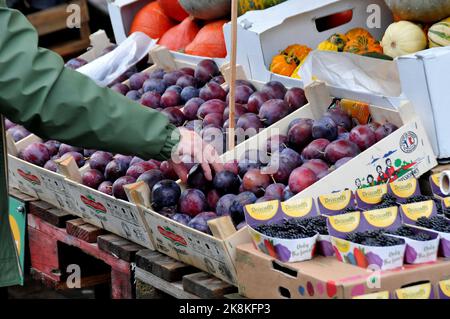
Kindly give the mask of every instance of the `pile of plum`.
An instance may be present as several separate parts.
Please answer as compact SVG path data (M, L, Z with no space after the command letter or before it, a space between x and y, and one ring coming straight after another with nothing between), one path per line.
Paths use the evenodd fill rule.
M147 161L135 156L130 156L119 154L113 154L108 152L85 149L64 144L54 140L48 140L44 142L38 142L32 143L19 152L18 157L21 159L54 172L57 172L57 165L55 160L60 159L64 160L71 156L74 158L78 167L81 168L88 164L82 171L82 181L83 185L96 189L103 193L110 195L123 200L128 200L123 186L138 181L144 181L151 188L159 181L164 179L175 180L179 179L177 175L170 164L166 161L161 162L152 159ZM18 125L8 129L10 130L15 127L20 127Z
M183 126L198 133L208 142L213 135L227 136L225 131L229 126L229 95L228 88L223 85L225 81L216 63L212 60L203 60L194 68L184 68L169 72L159 69L149 73L144 72L133 74L129 79L128 85L120 83L113 85L112 89L147 107L157 110L168 116L171 123L178 127ZM307 103L304 91L299 88L286 89L284 85L275 81L265 84L259 92L251 82L244 80L237 80L236 87L235 127L245 131L253 129L249 136L254 135L260 130L273 124ZM224 151L224 143L217 147L223 147L220 152Z

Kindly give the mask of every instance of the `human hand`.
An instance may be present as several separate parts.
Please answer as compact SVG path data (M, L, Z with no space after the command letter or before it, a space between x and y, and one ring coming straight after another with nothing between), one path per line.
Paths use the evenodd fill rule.
M172 153L172 159L169 161L182 182L186 183L188 176L188 170L181 160L184 154L190 156L196 163L200 163L204 172L204 174L207 180L212 180L212 173L210 165L212 166L215 172L223 171L223 164L221 161L217 152L213 146L204 142L200 135L199 135L193 131L188 130L184 128L178 128L180 135L180 141L176 148Z

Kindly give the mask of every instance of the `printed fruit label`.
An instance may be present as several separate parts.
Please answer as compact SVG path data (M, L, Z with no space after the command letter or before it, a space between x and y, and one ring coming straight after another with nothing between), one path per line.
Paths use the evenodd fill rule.
M439 286L441 293L448 297L450 297L450 280L447 280L439 282Z
M185 239L181 236L177 234L169 227L168 226L164 227L158 226L158 230L161 235L170 241L175 245L177 246L181 246L186 247L187 245L187 243Z
M332 241L333 243L338 250L340 252L345 254L345 253L349 252L351 245L351 243L347 241L334 237L333 236Z
M431 294L431 288L432 288L430 283L426 283L428 284L424 284L396 290L396 294L398 299L429 299Z
M40 179L36 176L32 174L29 172L23 171L22 169L18 169L17 172L19 175L27 181L34 185L41 185L41 183Z
M382 198L383 195L387 193L387 184L382 184L384 185L380 185L363 189L359 189L356 191L359 198L363 201L368 204L377 204L381 202Z
M391 189L392 191L397 197L402 198L407 198L411 197L415 193L417 186L417 180L415 179L407 179L409 180L401 181L397 181L390 184Z
M369 294L358 296L357 296L352 299L389 299L389 292L387 291L383 291L381 292L380 292Z
M431 216L433 212L434 202L433 200L429 200L429 201L414 203L403 205L401 206L404 214L407 217L411 220L416 221L421 217L429 217Z
M250 216L256 220L263 221L272 219L276 214L278 211L279 206L279 202L278 200L274 200L272 201L266 202L249 205L245 206L246 210Z
M365 218L370 225L380 228L386 228L394 224L398 216L398 207L393 207L387 208L369 211L363 213Z
M80 198L81 201L87 206L92 209L96 212L101 214L105 214L107 211L107 210L104 205L94 200L96 199L89 195L87 196L81 195Z
M349 204L352 198L352 193L350 190L346 190L348 191L345 191L333 194L319 196L319 200L322 205L323 206L327 209L333 211L337 211L345 209Z
M360 219L361 215L360 212L353 212L351 213L344 214L342 215L330 216L329 215L328 220L333 228L337 231L343 233L348 233L356 230L358 227L360 223Z
M313 199L311 198L302 198L304 199L294 200L287 202L281 203L281 207L283 212L288 216L296 218L297 217L303 217L307 215L312 211L313 207Z

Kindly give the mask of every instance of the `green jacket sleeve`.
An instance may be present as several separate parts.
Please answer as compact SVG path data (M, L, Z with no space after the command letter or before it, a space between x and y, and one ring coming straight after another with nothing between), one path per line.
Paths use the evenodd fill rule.
M172 148L179 142L179 135L164 114L144 107L109 89L97 86L93 81L77 72L64 68L62 59L53 52L38 48L37 35L33 27L23 15L17 11L0 7L0 112L13 121L21 124L40 137L55 139L72 145L95 149L101 149L124 154L134 154L144 158L167 159L170 155Z

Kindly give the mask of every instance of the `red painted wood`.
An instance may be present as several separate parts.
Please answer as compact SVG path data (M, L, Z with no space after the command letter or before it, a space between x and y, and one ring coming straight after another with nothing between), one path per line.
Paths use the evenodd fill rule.
M57 246L57 242L45 233L31 227L28 227L29 246L30 250L31 267L39 271L47 274L47 276L56 281L60 282L60 274L52 272L59 269L59 263Z
M81 249L86 253L96 258L101 260L112 267L114 269L123 273L131 274L131 270L130 263L116 258L106 252L99 249L96 243L95 244L91 244L74 237L67 234L66 230L64 229L57 228L41 220L40 218L33 215L28 215L28 226L47 234L51 237L56 241L60 241L66 244L77 247Z
M133 293L134 291L130 275L112 269L111 274L111 291L112 299L134 299Z
M62 228L58 228L44 221L35 215L28 214L28 229L30 244L31 264L33 268L46 274L59 281L59 276L53 277L51 273L51 269L58 269L59 263L57 249L57 241L62 242L68 245L80 248L84 252L102 261L111 266L111 291L113 299L132 299L134 296L133 281L131 268L131 264L123 260L116 258L108 253L99 249L96 243L91 244L67 234L66 229Z

